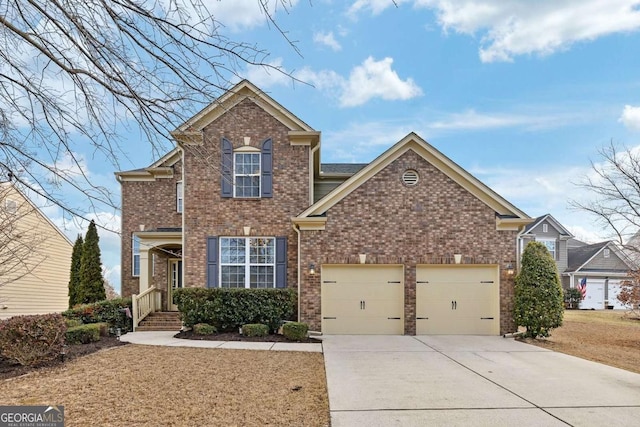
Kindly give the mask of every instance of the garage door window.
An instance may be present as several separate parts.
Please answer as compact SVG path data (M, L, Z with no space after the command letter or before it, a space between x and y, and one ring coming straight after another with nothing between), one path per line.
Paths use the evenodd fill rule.
M228 288L275 288L275 237L248 238L232 237L234 238L220 238L220 286Z

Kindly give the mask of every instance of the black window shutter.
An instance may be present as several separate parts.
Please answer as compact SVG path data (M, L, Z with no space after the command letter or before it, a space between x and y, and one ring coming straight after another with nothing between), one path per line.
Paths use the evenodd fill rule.
M221 178L221 193L222 197L227 198L233 197L233 147L230 141L223 137L222 141Z
M272 139L267 139L262 143L261 152L261 198L269 198L273 197L273 179L272 174L273 166Z
M206 287L211 288L218 287L218 237L207 237L207 270Z
M276 237L276 288L286 288L287 280L287 237Z

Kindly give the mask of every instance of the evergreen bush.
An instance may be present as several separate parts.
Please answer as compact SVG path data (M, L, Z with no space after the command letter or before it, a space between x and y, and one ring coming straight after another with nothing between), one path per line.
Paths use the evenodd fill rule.
M563 317L563 293L556 264L546 247L538 242L531 242L526 247L523 253L520 273L515 279L514 319L517 325L526 327L525 338L549 337L551 329L561 326Z

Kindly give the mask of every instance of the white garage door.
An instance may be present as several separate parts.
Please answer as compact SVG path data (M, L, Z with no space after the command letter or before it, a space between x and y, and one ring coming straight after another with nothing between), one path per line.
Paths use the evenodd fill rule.
M369 265L323 265L321 273L321 291L322 333L327 334L404 334L404 272L402 266L392 265L373 266Z
M605 309L605 289L608 285L608 305L612 305L614 309L624 309L625 307L618 301L617 296L620 291L620 287L619 280L615 279L610 279L608 280L596 278L587 278L586 285L586 294L584 299L580 303L580 309Z
M460 265L430 266L418 266L417 271L416 300L416 331L417 335L439 334L499 335L499 271L497 266L493 265L472 266Z

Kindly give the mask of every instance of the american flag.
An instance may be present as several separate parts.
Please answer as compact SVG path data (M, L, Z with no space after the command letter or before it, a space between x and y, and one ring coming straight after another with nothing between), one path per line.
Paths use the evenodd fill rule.
M581 294L581 299L584 300L586 296L587 280L585 276L580 282L577 287L580 290Z

